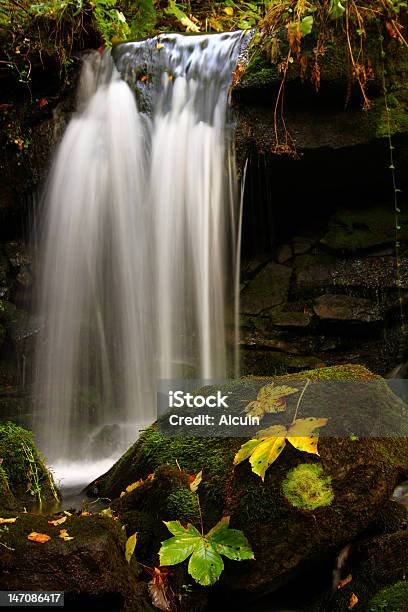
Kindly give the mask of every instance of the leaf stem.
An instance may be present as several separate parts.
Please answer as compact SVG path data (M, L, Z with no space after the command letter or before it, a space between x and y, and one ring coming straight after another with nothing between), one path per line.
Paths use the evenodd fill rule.
M297 403L294 417L292 422L292 426L294 424L297 418L298 413L301 402L303 398L305 392L311 381L310 379L307 379L306 383L302 391Z

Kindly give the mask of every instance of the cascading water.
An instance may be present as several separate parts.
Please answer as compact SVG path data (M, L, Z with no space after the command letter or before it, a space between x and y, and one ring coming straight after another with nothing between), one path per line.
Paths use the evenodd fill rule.
M174 34L144 42L120 45L116 52L116 69L109 55L91 55L85 62L79 90L78 111L71 120L57 153L46 192L42 243L45 248L40 265L42 277L39 309L45 323L39 338L36 363L36 428L41 446L51 463L118 456L137 436L139 430L155 419L157 379L164 378L224 378L227 374L226 304L229 293L233 294L239 222L230 127L226 121L228 90L243 34L239 33L186 37ZM152 78L140 77L148 67L154 69Z

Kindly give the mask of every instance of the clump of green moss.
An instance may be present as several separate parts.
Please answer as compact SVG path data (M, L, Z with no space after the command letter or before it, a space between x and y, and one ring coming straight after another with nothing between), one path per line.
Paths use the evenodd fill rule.
M317 464L301 464L288 472L286 478L282 484L282 489L285 496L292 506L306 510L314 510L319 507L330 505L334 498L334 494L331 485L331 477L323 476L323 468Z
M199 513L199 509L197 497L188 487L181 487L170 493L167 499L167 512L175 519L182 517L184 521L195 523L199 522L200 518Z
M2 461L2 467L6 475L9 486L14 495L25 503L32 501L36 503L41 507L44 502L53 498L58 500L58 494L51 475L48 471L40 454L34 443L32 433L22 427L10 422L0 424L0 457Z
M384 611L391 612L404 612L407 610L408 594L408 582L404 581L401 581L380 591L371 601L368 608L369 612L380 612Z

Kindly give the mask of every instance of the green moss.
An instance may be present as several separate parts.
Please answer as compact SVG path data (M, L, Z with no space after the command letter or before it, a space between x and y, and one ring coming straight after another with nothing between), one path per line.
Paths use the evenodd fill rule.
M395 242L395 220L394 211L387 205L371 208L368 210L364 209L350 210L347 209L338 211L330 221L328 231L321 241L323 244L335 250L348 251L352 252L361 249L366 249L377 245L392 244ZM407 224L408 220L407 214L400 217L402 228L400 235L400 240L406 240L408 236Z
M371 601L368 607L369 612L381 612L385 611L390 612L406 612L408 605L408 582L401 581L390 587L388 587L379 592Z
M314 510L320 507L330 505L335 497L331 485L331 477L327 476L323 476L323 468L318 464L301 464L296 467L287 473L287 477L282 484L282 489L286 498L292 506L306 510Z
M184 520L196 524L200 521L199 508L196 495L187 487L183 487L178 489L177 489L170 494L167 499L167 509L169 514L173 515L176 520L182 515Z
M0 424L0 456L3 460L2 465L7 476L9 485L14 495L24 503L38 503L41 507L43 502L58 498L58 494L55 488L51 475L48 471L40 454L34 443L32 433L22 427L10 422Z
M9 486L7 475L5 471L0 464L0 508L5 509L12 509L17 507L17 502L12 493Z

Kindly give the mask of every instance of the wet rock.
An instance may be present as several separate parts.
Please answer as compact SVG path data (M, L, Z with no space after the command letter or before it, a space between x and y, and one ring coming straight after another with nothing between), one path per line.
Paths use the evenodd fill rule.
M325 294L316 300L314 306L314 310L318 317L322 319L348 321L358 321L367 323L372 322L377 322L382 319L378 305L367 299L359 298L345 295Z
M153 612L154 608L150 605L144 583L138 581L138 576L141 572L132 561L129 565L125 558L125 536L120 524L110 518L70 516L63 526L74 540L65 541L59 537L61 526L53 526L47 522L57 517L27 514L13 514L17 519L15 523L9 525L7 533L2 533L2 540L10 549L2 548L0 556L0 589L15 591L23 590L56 592L62 590L65 594L65 609L72 610L84 609L108 612ZM48 535L52 538L43 544L27 540L27 536L33 531Z
M285 266L272 262L266 265L244 289L241 294L241 299L240 308L242 313L258 314L265 310L272 308L286 301L288 294L290 281L292 270Z
M277 260L279 264L283 264L288 261L293 257L293 251L291 246L287 244L286 244L279 246L277 253Z
M294 242L293 246L294 254L297 255L305 254L305 253L309 252L315 242L314 240L308 238L302 237L294 237Z
M342 612L348 609L352 595L356 595L358 599L358 608L371 612L380 612L380 610L389 610L395 612L402 612L406 610L407 596L407 589L403 586L399 590L399 606L389 589L404 579L408 560L408 531L398 531L393 533L374 537L358 542L352 547L350 572L352 580L346 586L333 592L330 588L304 608L305 612ZM387 605L379 607L380 602ZM392 603L392 607L387 606Z
M226 564L218 588L231 594L231 605L237 588L242 602L243 591L259 594L279 588L309 565L325 558L365 532L380 513L402 473L408 474L408 444L406 436L379 438L383 420L400 431L402 411L406 411L405 405L387 389L383 381L361 367L344 366L324 369L272 379L299 388L304 387L306 377L312 381L304 395L298 416L325 416L329 418L325 437L321 434L319 445L320 459L304 454L288 446L266 473L264 484L250 469L250 465L245 462L234 468L232 461L243 440L235 438L219 438L192 436L163 436L155 425L145 431L136 443L109 472L97 481L99 495L118 497L128 484L165 468L177 471L179 465L183 473L178 478L179 499L170 511L168 504L169 488L163 484L159 498L160 482L147 483L138 488L134 499L125 497L117 503L126 504L126 512L135 512L132 529L137 529L143 519L136 514L140 508L152 508L154 521L150 522L150 542L147 554L153 554L159 548L163 530L161 521L176 516L183 521L195 520L191 505L186 505L186 495L191 497L188 483L183 484L184 477L204 470L199 492L205 530L211 528L222 515L231 515L231 526L243 530L254 549L256 561ZM282 493L282 485L289 471L304 462L321 465L324 478L330 477L335 499L330 505L317 508L313 512L289 506ZM228 386L230 409L242 413L243 403L255 398L260 387L272 381L251 378L233 382ZM286 412L272 419L290 420L298 401L295 395L288 397ZM326 381L330 389L330 399L325 402L319 394L322 388L317 381ZM356 437L348 434L362 430L373 432L371 436Z
M270 320L272 324L278 327L287 327L292 328L297 327L304 328L309 326L311 322L312 315L307 309L302 312L279 310L270 312Z
M368 249L376 246L395 243L395 215L390 206L384 206L350 210L350 209L337 211L330 220L328 230L325 236L321 239L321 243L336 251L355 252L353 251ZM407 224L408 218L405 216L401 216L400 221L401 228L400 235L400 240L406 240L408 236Z
M11 265L15 268L19 268L26 265L30 265L31 259L27 246L24 242L20 241L13 241L5 244L4 246L4 250L9 261Z

